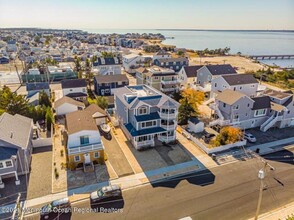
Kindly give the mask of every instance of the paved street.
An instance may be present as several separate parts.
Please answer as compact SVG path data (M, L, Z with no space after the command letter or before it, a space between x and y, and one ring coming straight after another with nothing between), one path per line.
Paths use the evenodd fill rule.
M253 217L256 209L260 182L257 177L258 170L264 165L259 158L255 158L248 161L242 161L204 171L170 181L155 184L124 191L123 196L123 200L107 206L106 208L112 207L123 208L122 213L109 214L101 213L87 213L86 209L84 214L78 212L84 210L81 208L89 208L90 204L88 200L77 203L73 205L74 210L71 219L172 219L178 219L189 215L193 219L247 219ZM280 156L289 155L288 151L279 153L271 154L271 160L267 160L277 170L273 171L267 169L267 176L264 182L267 186L267 189L263 191L263 197L261 209L261 213L267 212L291 202L293 202L294 194L293 188L294 184L294 166L288 162L292 160L280 162L274 160ZM38 219L37 215L26 219ZM283 187L280 183L284 183Z

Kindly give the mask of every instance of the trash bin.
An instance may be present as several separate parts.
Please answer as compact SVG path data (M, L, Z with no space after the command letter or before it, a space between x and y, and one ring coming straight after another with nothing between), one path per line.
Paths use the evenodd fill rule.
M212 159L215 160L216 160L216 155L214 154L212 154Z

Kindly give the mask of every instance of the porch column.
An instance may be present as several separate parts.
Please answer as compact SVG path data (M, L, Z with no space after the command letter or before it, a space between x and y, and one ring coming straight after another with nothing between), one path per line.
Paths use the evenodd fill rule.
M18 179L18 175L16 171L15 172L15 176L16 180L15 183L16 185L20 185L20 180Z
M5 185L4 184L2 181L2 176L0 176L0 188L4 188Z

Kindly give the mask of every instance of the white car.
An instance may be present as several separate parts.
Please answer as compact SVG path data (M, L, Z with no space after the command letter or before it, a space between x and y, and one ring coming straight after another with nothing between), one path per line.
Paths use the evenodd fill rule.
M244 136L244 138L248 140L249 142L254 143L258 140L256 140L256 137L255 137L250 133L245 133Z

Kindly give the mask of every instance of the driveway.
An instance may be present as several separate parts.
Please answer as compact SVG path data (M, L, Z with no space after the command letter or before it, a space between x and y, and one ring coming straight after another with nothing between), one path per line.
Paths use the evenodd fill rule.
M293 137L294 135L294 127L288 127L290 128L285 128L281 129L277 128L272 128L269 130L265 132L260 131L260 129L259 128L249 129L245 131L248 132L252 134L256 137L257 141L256 143L249 143L248 141L246 146L250 146L262 144L275 141Z
M108 160L112 166L116 173L119 177L129 175L134 174L133 170L124 154L121 149L116 139L115 139L113 133L112 136L109 140L102 136L102 140L104 145Z
M47 195L52 193L52 147L50 146L51 147L46 147L36 148L33 150L30 176L28 186L27 198L30 199L38 197Z

